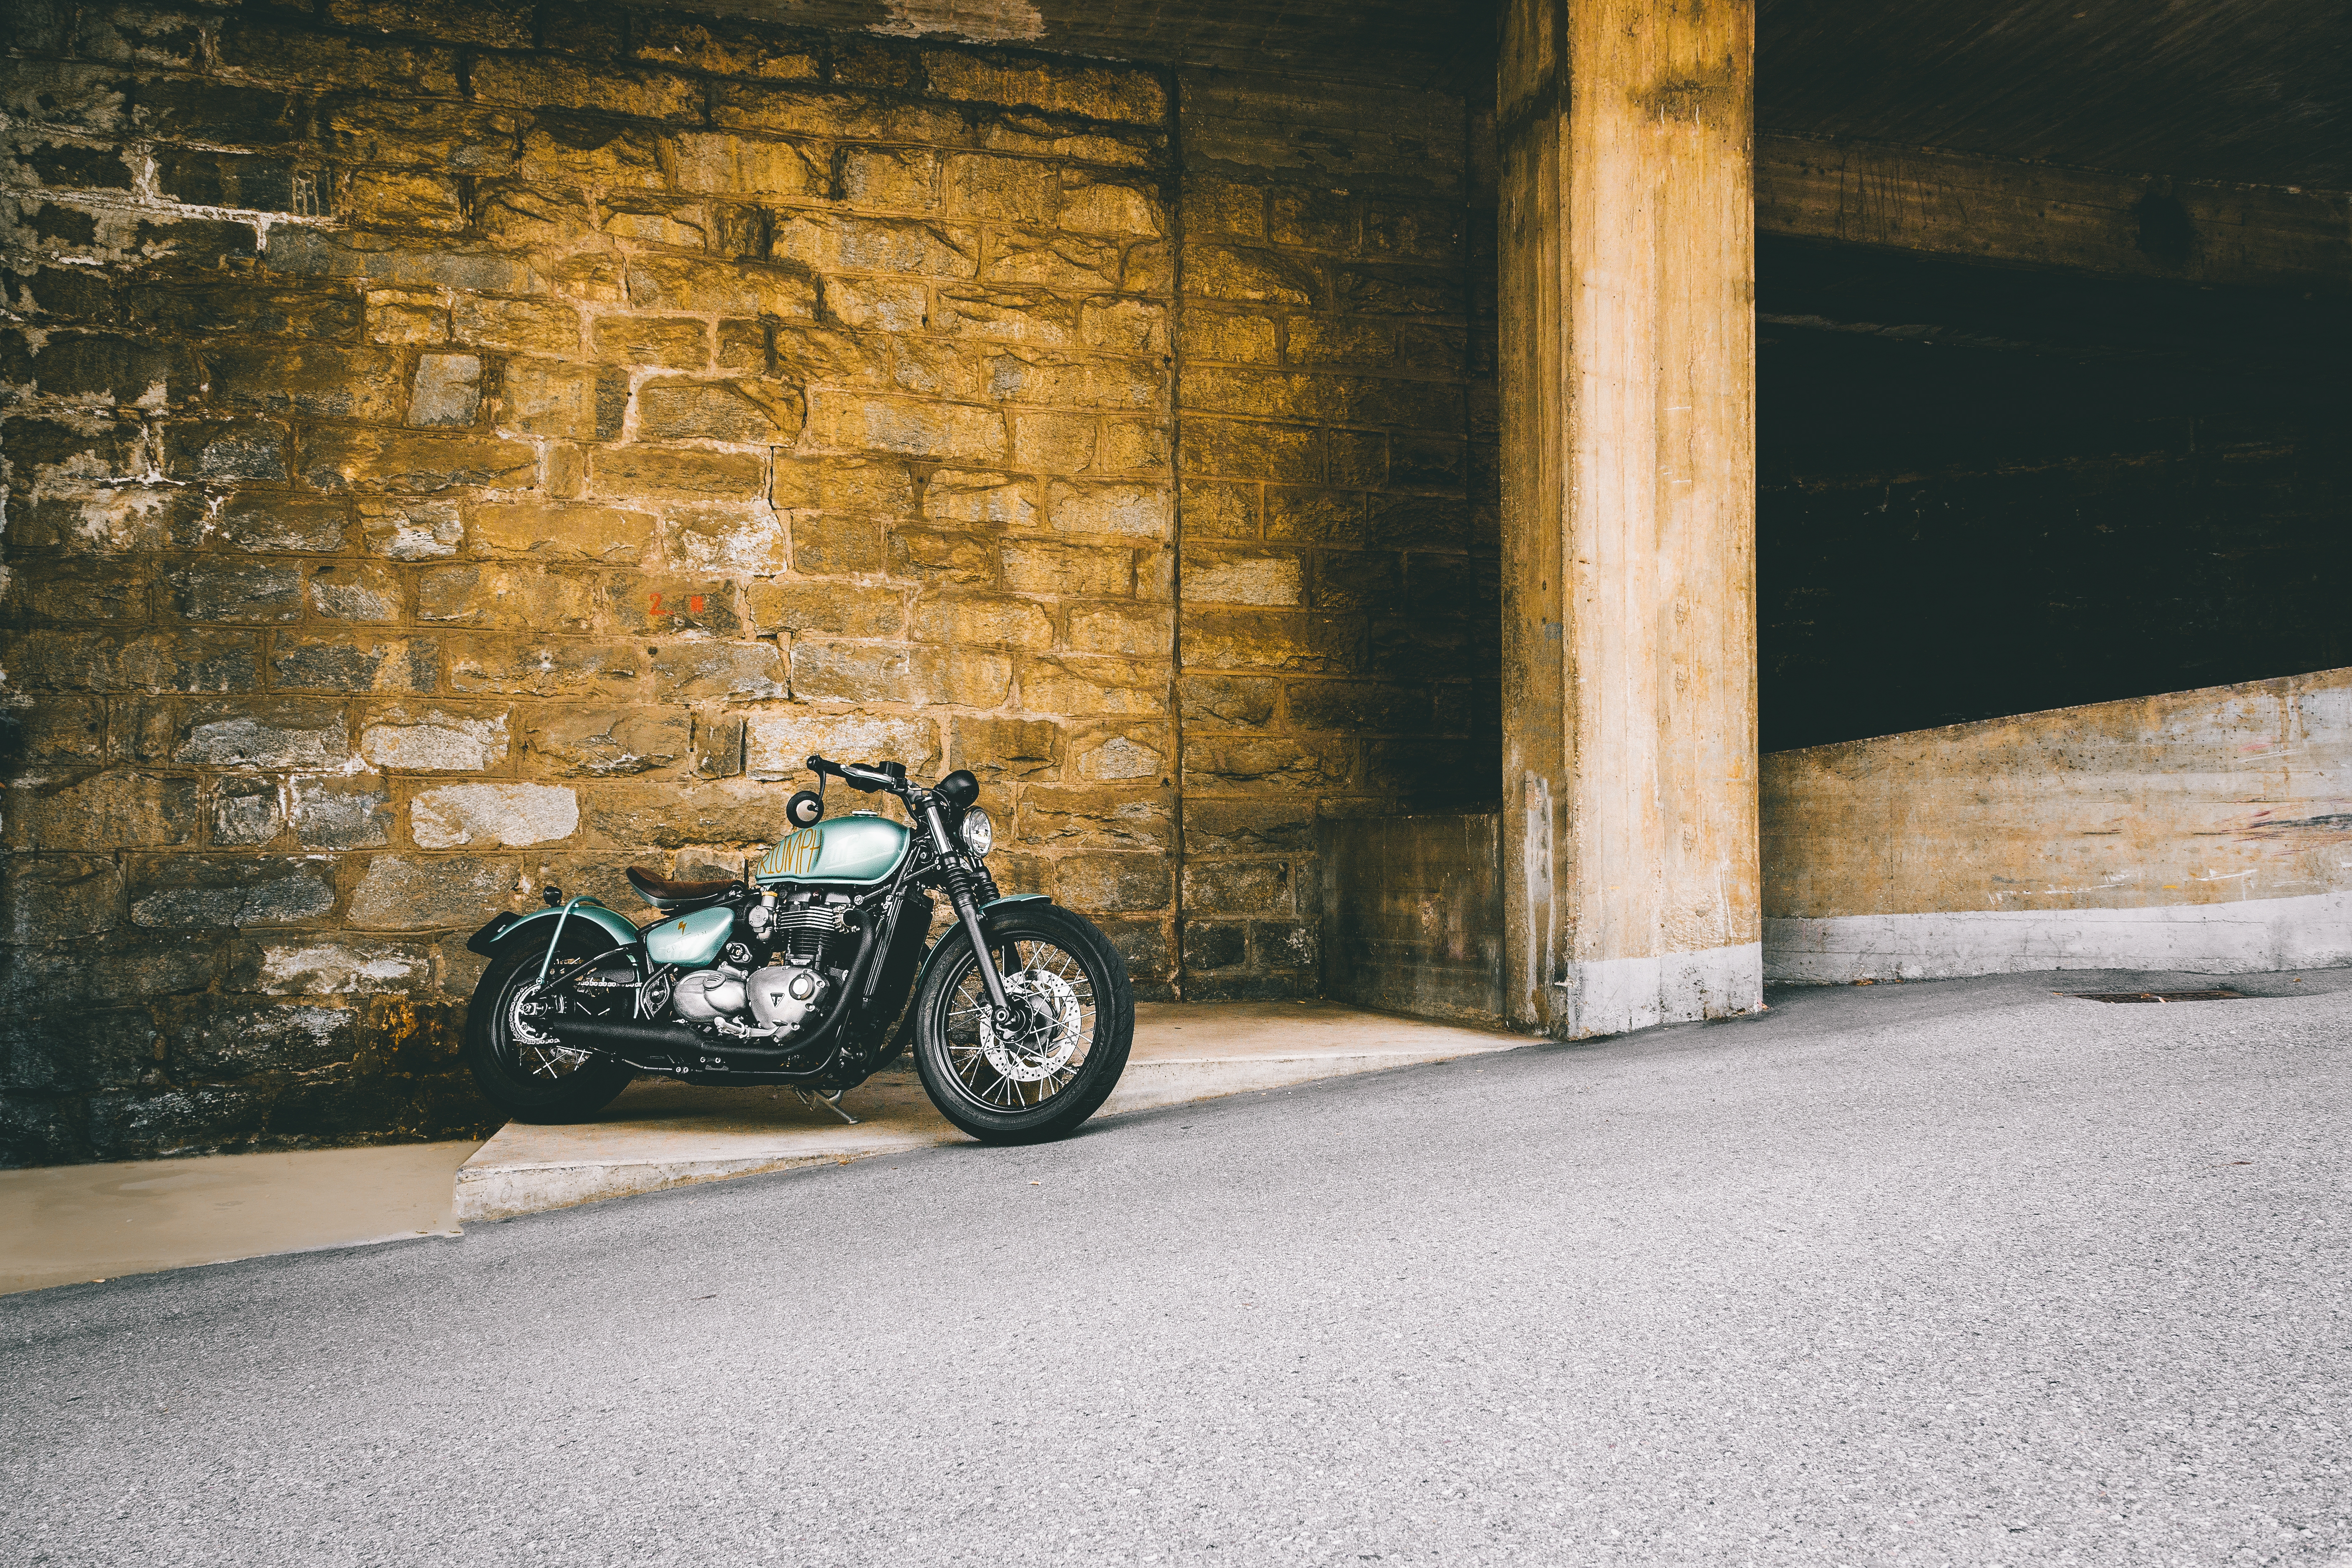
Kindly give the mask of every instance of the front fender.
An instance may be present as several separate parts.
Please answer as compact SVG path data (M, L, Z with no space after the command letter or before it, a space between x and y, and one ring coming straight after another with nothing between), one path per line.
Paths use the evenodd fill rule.
M561 906L540 909L520 917L504 913L494 918L467 941L467 951L488 957L501 957L530 945L542 950L554 932L554 924L564 913ZM616 945L634 946L642 943L639 929L616 911L584 897L572 903L569 926L584 921Z

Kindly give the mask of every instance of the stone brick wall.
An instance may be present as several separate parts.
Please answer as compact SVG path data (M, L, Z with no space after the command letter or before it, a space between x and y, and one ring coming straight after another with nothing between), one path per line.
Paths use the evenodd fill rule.
M1224 75L1183 82L1178 465L1182 511L1183 966L1188 997L1311 995L1319 986L1316 820L1491 802L1499 779L1496 420L1493 401L1492 163L1473 169L1470 149L1492 146L1491 127L1471 124L1461 100Z
M468 1131L488 1115L453 1065L475 924L551 880L630 906L621 868L729 869L779 831L785 781L810 750L980 771L1003 826L1003 880L1087 910L1122 942L1144 995L1312 993L1311 819L1458 791L1457 762L1491 777L1469 718L1492 671L1488 442L1459 100L1187 81L1156 69L560 5L116 6L15 6L0 77L0 395L6 487L4 1160L18 1163Z

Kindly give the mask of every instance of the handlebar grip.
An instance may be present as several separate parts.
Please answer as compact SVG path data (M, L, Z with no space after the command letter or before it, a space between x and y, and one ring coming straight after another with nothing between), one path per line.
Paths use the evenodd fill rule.
M811 771L821 775L845 777L845 773L842 765L817 754L812 754L805 758L805 766Z
M841 778L853 788L866 793L896 787L902 780L883 769L859 763L842 764L818 755L812 754L804 760L812 772Z

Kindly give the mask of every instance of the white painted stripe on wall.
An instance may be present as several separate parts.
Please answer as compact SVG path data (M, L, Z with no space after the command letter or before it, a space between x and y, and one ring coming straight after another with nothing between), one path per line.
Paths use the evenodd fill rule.
M1555 984L1559 1004L1555 1009L1558 1037L1573 1039L1619 1034L1665 1023L1684 1022L1755 1011L1762 1002L1764 944L1758 942L1686 952L1572 963L1565 979Z
M2144 969L2221 973L2352 965L2352 892L2331 893L2197 905L2094 910L1936 912L1765 920L1764 974L1770 982L1838 984L1863 979L1931 979L2058 969Z

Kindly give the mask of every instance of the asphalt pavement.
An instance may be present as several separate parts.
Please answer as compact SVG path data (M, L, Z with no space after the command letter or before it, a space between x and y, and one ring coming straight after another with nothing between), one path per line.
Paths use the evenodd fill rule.
M461 1237L256 1260L0 1299L0 1562L32 1564L2352 1564L2352 973L2264 978L2276 999L2118 1006L2052 995L2138 978L2074 974L1777 993L1769 1016L1508 1053L1101 1121L1066 1143L1013 1151L965 1146L639 1197L471 1228Z

